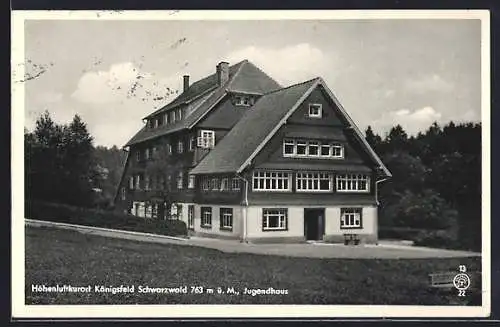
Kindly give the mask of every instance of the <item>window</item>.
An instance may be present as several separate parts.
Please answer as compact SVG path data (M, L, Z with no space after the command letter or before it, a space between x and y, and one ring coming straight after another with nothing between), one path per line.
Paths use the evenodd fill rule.
M167 176L167 190L170 191L171 191L172 187L172 177L169 173Z
M168 125L169 121L169 117L168 113L165 113L164 116L164 124L167 125Z
M148 175L146 175L144 179L144 185L145 183L144 188L146 190L150 190L150 179Z
M146 148L145 153L145 154L147 160L151 159L151 152L150 148Z
M206 178L208 177L203 177L202 182L202 188L205 192L206 191L210 190L210 179Z
M263 208L263 214L262 227L263 231L283 230L287 230L287 218L288 210L285 208Z
M178 174L177 181L177 189L182 189L183 187L183 173L181 170Z
M232 190L237 191L241 190L240 189L240 180L237 178L233 178L232 180L232 184L231 186Z
M284 148L283 152L285 156L288 155L294 155L295 153L295 142L292 140L284 140Z
M148 122L148 127L152 129L153 127L154 129L154 119L149 119Z
M176 120L175 113L174 111L170 111L169 116L169 122L171 123L175 123Z
M233 209L231 208L220 208L220 229L223 230L229 230L231 231L233 227Z
M340 227L341 229L358 228L362 228L362 208L341 208L341 214Z
M165 176L162 175L160 178L160 189L162 190L166 190L166 181Z
M130 190L134 189L134 177L132 176L130 176L129 181L129 189L132 189Z
M199 147L206 148L213 148L215 144L215 133L214 131L206 130L201 130L200 133L200 137L198 137L198 141L197 142Z
M123 187L121 189L121 200L126 200L126 189L127 188Z
M309 141L308 144L308 155L311 156L318 156L319 154L319 142L313 141Z
M326 143L318 141L309 141L299 140L285 139L283 142L283 157L300 157L323 158L344 158L344 148L342 144L334 143Z
M188 184L188 188L191 189L195 188L195 176L193 175L189 175Z
M180 119L181 121L183 117L182 113L182 109L180 108L178 109L177 110L177 118L178 122Z
M179 153L183 153L184 151L184 143L181 141L178 142L178 147L177 151L178 150L177 152Z
M188 228L190 229L194 229L194 212L195 206L193 205L188 205Z
M155 145L152 149L152 158L156 158L158 154L158 149Z
M141 152L142 151L138 150L136 152L136 157L137 161L141 161Z
M196 144L196 140L195 137L190 137L189 144L189 151L194 151L195 149Z
M309 111L308 113L310 118L321 118L322 116L322 105L320 104L309 104Z
M290 174L286 172L274 172L258 171L253 172L253 191L290 191Z
M157 188L157 181L156 176L152 175L154 176L151 176L150 181L151 188L152 190L156 190Z
M229 182L228 178L224 178L221 180L221 184L220 191L228 191L229 189Z
M235 105L240 106L251 106L251 100L250 96L249 96L240 95L235 97Z
M336 180L336 186L338 192L369 192L369 177L365 175L361 174L345 174L343 175L337 175Z
M212 224L212 208L210 207L201 207L201 227L204 228L211 228Z
M211 178L211 189L217 191L219 190L219 182L217 178L213 178L212 180Z
M154 119L154 124L155 126L153 127L158 128L159 124L159 119Z
M333 190L332 183L332 174L315 172L313 173L296 173L296 192L329 192Z
M167 152L170 156L171 155L173 151L172 146L171 144L167 143Z
M157 218L158 216L158 204L152 204L152 218Z
M135 183L135 187L136 189L140 189L141 188L140 185L140 175L136 175L135 178L136 176Z

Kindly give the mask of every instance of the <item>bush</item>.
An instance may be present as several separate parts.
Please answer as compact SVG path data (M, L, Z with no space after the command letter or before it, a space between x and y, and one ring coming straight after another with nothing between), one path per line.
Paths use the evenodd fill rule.
M381 239L387 239L408 240L412 240L416 238L418 234L425 230L419 229L399 227L380 227L378 233L378 237Z
M132 215L96 209L81 208L62 204L49 203L36 201L38 202L25 202L25 217L33 219L98 227L159 234L173 236L182 236L187 235L187 228L185 222L178 220L161 220L140 218Z
M451 236L451 232L446 230L435 230L433 231L423 231L418 234L414 239L414 245L449 249L455 249L460 247L456 239Z

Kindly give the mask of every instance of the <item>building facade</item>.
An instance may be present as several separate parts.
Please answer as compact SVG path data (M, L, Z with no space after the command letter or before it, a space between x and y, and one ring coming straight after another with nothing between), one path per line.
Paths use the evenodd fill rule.
M224 62L217 64L214 74L189 85L189 77L184 75L184 91L169 104L144 118L145 126L126 144L127 160L115 201L115 207L141 217L159 218L174 217L185 221L191 234L203 236L237 239L252 242L295 242L307 240L321 240L333 242L344 242L346 235L356 235L362 242L377 242L377 187L379 182L391 177L390 173L366 141L363 135L322 79L317 78L284 88L249 61L245 60L232 66Z

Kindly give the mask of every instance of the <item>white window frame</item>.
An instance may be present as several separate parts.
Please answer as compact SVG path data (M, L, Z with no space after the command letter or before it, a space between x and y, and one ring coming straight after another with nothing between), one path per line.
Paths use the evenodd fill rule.
M189 175L188 180L188 189L194 189L195 187L195 175Z
M171 124L175 123L176 119L176 115L174 110L173 110L169 112L170 118L169 116L170 120L169 118Z
M240 180L237 178L232 178L231 187L232 190L235 191L239 191L240 189Z
M307 140L283 139L283 157L307 158L326 159L344 159L344 145L340 143L336 142L325 142L314 140ZM304 146L305 148L305 154L299 154L297 149L299 145ZM293 149L292 153L288 153L285 151L286 147L292 145ZM311 147L317 147L317 154L313 155L310 150ZM323 154L323 149L328 147L328 154ZM336 149L338 150L338 155L336 150Z
M177 115L176 113L177 117L178 122L179 121L183 119L182 110L182 108L178 108L180 109L177 109Z
M154 121L154 127L157 128L159 127L159 119L155 118Z
M150 160L151 158L151 150L149 147L145 149L145 154L146 160Z
M194 224L195 206L193 205L188 205L188 229L194 229Z
M322 104L316 103L310 103L308 109L308 117L313 118L322 118ZM313 109L317 109L317 113L316 110ZM315 110L313 111L311 110Z
M221 209L220 207L220 218L219 216L220 222L220 229L225 230L232 230L233 228L233 209L231 208L226 208L222 207ZM230 224L227 224L229 220Z
M177 189L183 189L183 182L184 178L183 173L182 171L179 171L177 178Z
M171 144L169 143L167 143L167 151L168 155L171 155L173 152L173 148Z
M348 174L340 174L336 176L336 192L344 192L365 193L370 193L370 176L365 174L355 173ZM366 188L361 190L359 187L359 182L365 182Z
M200 226L204 228L211 228L212 226L212 207L201 207L200 211L201 213L201 215ZM207 222L209 219L210 223L208 224ZM205 210L208 209L210 210Z
M324 172L297 172L295 180L296 182L296 192L301 192L328 193L333 191L333 174ZM327 190L321 189L320 190L320 186L322 181L328 181L328 186L329 186Z
M222 178L221 180L220 187L220 191L228 191L229 189L229 182L228 178Z
M179 142L178 140L177 146L178 144L177 148L177 152L181 154L182 153L184 152L184 143L181 139Z
M130 176L129 179L129 189L132 190L134 189L134 176Z
M340 228L343 229L359 229L363 228L362 225L362 208L357 207L359 208L341 208L340 224Z
M196 138L193 136L191 136L189 140L189 151L194 151L196 146Z
M213 148L215 145L215 131L209 130L200 130L200 135L198 138L197 143L198 147L205 148Z
M219 179L217 178L211 178L210 183L210 189L213 191L219 191L220 183L219 184Z
M263 208L262 215L262 231L280 231L287 230L288 218L288 208ZM277 215L278 221L278 227L270 227L269 224L270 219L269 218Z
M139 148L136 152L136 159L138 162L141 161L141 151Z
M135 177L135 189L139 190L141 189L140 186L140 176L138 173Z
M206 176L202 178L202 190L205 191L210 191L211 184L211 180L207 177Z
M291 192L292 186L291 173L286 171L257 171L259 170L253 172L252 185L252 190L259 192L263 191L266 192ZM269 180L269 187L267 187L268 183ZM285 188L285 184L288 186Z
M168 112L164 114L164 124L167 125L169 124L169 114Z

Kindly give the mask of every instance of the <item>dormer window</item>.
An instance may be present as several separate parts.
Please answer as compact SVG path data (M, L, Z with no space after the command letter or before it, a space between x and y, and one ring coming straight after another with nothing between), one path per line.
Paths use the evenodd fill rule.
M308 113L309 117L314 118L321 118L322 116L322 105L320 104L309 104L309 111Z
M235 105L240 106L251 106L252 104L252 99L250 96L244 95L237 95L239 96L235 96Z
M154 119L149 119L148 122L148 127L152 129L153 127L154 129Z
M215 132L210 130L201 130L200 133L200 137L198 137L197 143L198 147L205 148L213 148L215 145Z

